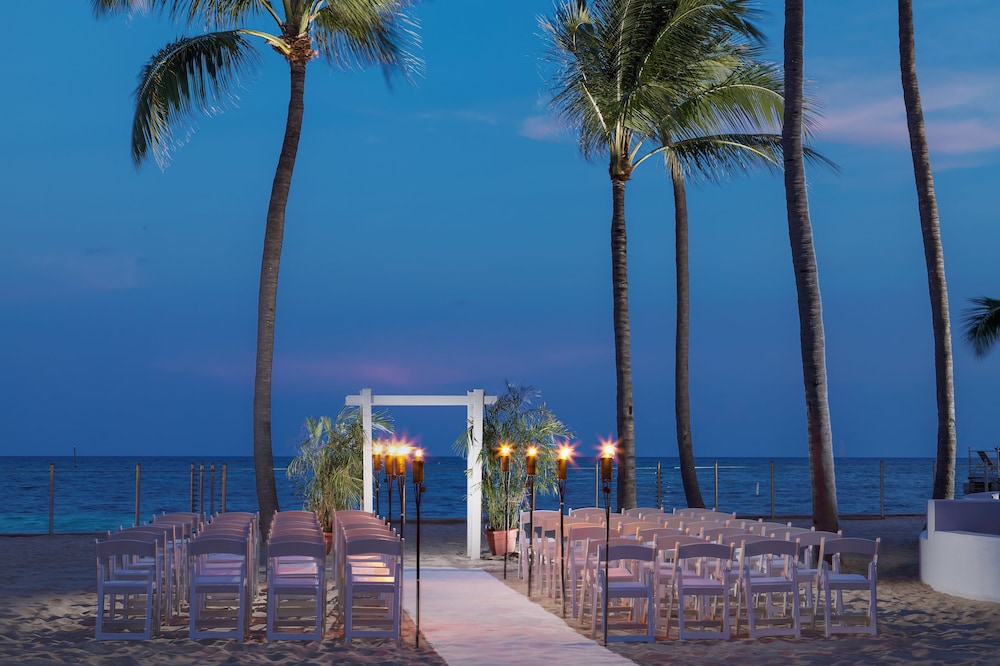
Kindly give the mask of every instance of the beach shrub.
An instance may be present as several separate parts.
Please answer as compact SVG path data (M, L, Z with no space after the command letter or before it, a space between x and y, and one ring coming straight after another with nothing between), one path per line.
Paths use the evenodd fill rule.
M364 430L359 407L344 407L333 422L328 416L306 419L304 426L305 436L299 445L298 455L290 462L286 472L297 496L301 498L305 509L315 512L325 532L331 531L334 511L360 508L363 496ZM387 412L372 412L372 430L387 433L392 433L392 421Z

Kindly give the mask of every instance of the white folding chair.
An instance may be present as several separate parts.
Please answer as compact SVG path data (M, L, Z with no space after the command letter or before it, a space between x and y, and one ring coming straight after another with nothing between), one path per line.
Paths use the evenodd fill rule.
M326 592L325 564L326 554L326 543L320 530L310 540L301 540L299 536L274 535L268 545L267 600L267 624L266 635L268 641L279 639L322 640L325 628Z
M591 636L595 638L598 624L607 631L607 641L626 641L655 642L655 627L658 614L655 590L655 573L653 569L656 559L655 548L634 543L610 545L606 551L603 544L599 546L596 576L591 597ZM605 574L605 553L609 570L626 570L631 574L627 577L620 575L613 577ZM643 629L641 634L627 633L621 635L612 631ZM612 600L630 602L611 609ZM612 616L625 613L625 620L614 620Z
M401 637L401 618L403 574L402 560L404 547L402 539L377 539L359 538L346 541L346 561L344 581L344 615L345 639L348 644L356 637L392 637L399 644ZM377 555L380 562L356 562L351 559L356 555Z
M190 569L189 580L189 635L191 639L204 638L235 638L242 643L246 638L251 609L252 585L248 571L249 561L247 539L216 533L210 534L204 532L189 544Z
M676 548L673 582L666 629L668 634L674 599L677 603L678 636L680 640L704 638L730 639L730 565L733 549L730 545L705 542L680 545ZM687 600L690 596L692 600L693 617L687 618ZM716 607L720 600L722 604L721 614ZM719 630L712 630L710 626L718 626ZM685 574L692 571L698 575Z
M818 581L820 565L819 564L824 558L822 546L825 539L838 539L842 537L841 533L822 531L811 530L795 534L795 538L799 543L799 553L797 563L797 574L800 590L804 590L804 594L800 595L802 603L802 611L808 613L814 623L816 619L813 615L815 608L815 588Z
M817 604L822 600L824 607L825 631L827 638L833 633L862 633L877 635L877 605L876 576L880 539L871 540L855 538L835 539L824 539L822 547L826 558L832 557L832 568L825 560L820 563L817 597ZM849 613L853 608L845 609L843 592L859 591L868 593L867 605L862 600L857 602L867 607L864 613ZM861 573L852 573L844 570L843 556L865 558ZM835 605L831 597L835 591L837 596ZM856 620L861 620L863 624L852 624Z
M96 640L148 640L159 630L160 616L159 584L162 579L161 558L156 541L118 538L95 542L97 566L97 611L95 634ZM130 564L140 558L153 562L152 566L138 569L130 568ZM138 630L129 630L137 626Z
M740 586L741 597L738 603L736 634L740 634L741 606L745 605L747 612L749 636L755 638L766 636L793 636L798 638L801 634L799 591L796 562L798 554L797 542L774 539L762 539L743 543L741 551ZM755 559L763 563L764 569L755 574L751 569ZM780 605L774 604L775 594L783 597ZM789 596L792 600L789 609Z
M573 617L577 617L579 613L580 598L583 594L583 588L585 584L585 573L588 555L588 546L591 542L595 544L591 557L596 558L596 543L603 542L605 535L605 527L593 524L570 526L566 555L568 574L568 582L570 593L571 613Z

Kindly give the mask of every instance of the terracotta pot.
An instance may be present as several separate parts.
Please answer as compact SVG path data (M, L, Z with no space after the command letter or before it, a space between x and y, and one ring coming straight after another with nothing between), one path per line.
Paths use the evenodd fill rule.
M324 537L326 545L326 553L329 554L332 549L333 536L332 532L324 532Z
M492 555L503 555L518 552L516 547L518 530L516 528L508 530L485 530L486 538Z

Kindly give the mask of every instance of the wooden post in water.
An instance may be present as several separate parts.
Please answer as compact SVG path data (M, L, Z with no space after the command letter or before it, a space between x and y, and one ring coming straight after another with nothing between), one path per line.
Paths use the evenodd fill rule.
M663 510L662 493L662 484L661 461L658 460L656 466L656 507Z
M226 513L227 476L227 463L222 463L221 478L221 513Z
M883 520L885 517L885 504L884 497L885 493L884 476L884 460L880 460L879 465L880 496L880 516Z
M714 505L713 510L719 511L719 480L718 471L719 469L718 460L714 460Z
M140 525L140 506L141 484L141 467L140 463L136 463L135 474L135 516L134 525L136 526Z
M775 485L774 462L772 459L770 462L770 498L771 500L770 517L773 518L775 517Z
M594 506L599 508L600 504L601 481L600 479L600 462L595 463L595 501Z
M208 518L204 511L204 463L200 463L199 468L199 501L198 512L202 517L203 520Z
M209 502L210 509L209 513L214 515L215 511L215 464L213 461L210 465L210 473L209 490L210 504Z
M49 468L49 515L48 532L50 535L54 533L54 495L55 473L55 467L54 463L50 463Z
M190 496L190 512L193 513L195 512L195 463L192 462L190 466L190 480L189 484Z

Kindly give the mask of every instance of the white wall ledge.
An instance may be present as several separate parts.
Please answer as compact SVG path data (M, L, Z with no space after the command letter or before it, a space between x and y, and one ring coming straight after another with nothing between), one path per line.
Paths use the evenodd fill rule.
M965 598L1000 603L1000 540L1000 502L990 498L979 497L974 500L932 500L928 501L927 530L921 533L919 543L921 580L937 591Z

